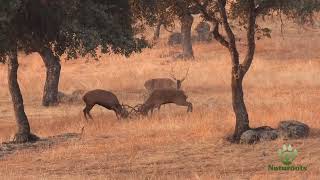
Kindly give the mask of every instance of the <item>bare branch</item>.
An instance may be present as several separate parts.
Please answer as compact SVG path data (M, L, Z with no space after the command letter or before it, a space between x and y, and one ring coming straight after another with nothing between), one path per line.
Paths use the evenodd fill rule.
M231 55L232 63L234 68L238 68L239 64L239 54L237 50L235 40L235 36L232 30L228 21L228 19L225 7L226 3L226 1L224 0L219 0L217 1L219 9L219 10L222 20L223 25L228 37L229 41L228 48Z
M203 5L197 0L193 0L194 2L197 6L203 15L204 18L208 21L212 22L214 27L212 32L215 39L222 45L228 48L229 47L229 43L219 32L219 23L217 19L213 16L208 13L206 9L207 5L208 5L208 1L205 1Z
M243 72L244 73L246 73L250 67L251 66L255 50L255 31L256 19L255 4L254 0L249 0L249 5L248 18L248 22L247 39L247 43L248 43L246 56L242 64Z
M229 43L219 32L219 23L217 22L215 22L213 26L214 26L214 28L212 32L214 37L219 43L227 48L229 48Z

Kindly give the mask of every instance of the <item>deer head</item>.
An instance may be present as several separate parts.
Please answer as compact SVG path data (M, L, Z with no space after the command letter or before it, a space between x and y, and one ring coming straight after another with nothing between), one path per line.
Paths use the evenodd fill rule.
M173 68L171 68L171 73L170 74L171 78L177 82L177 89L181 89L182 82L187 78L189 70L189 66L188 68L185 75L182 79L177 79L174 74L173 72Z

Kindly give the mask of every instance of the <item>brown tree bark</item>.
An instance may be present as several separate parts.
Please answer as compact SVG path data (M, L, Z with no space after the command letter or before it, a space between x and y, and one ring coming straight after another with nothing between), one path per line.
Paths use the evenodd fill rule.
M159 21L156 26L155 29L153 40L158 40L160 37L160 32L162 24L162 23L163 22Z
M194 57L193 48L192 46L191 31L194 18L193 17L190 13L184 13L180 19L181 23L181 27L182 41L183 54L182 54L184 59L193 59Z
M43 106L53 106L57 104L58 102L57 95L58 97L58 90L60 75L61 68L60 61L59 57L55 56L50 48L43 48L39 53L42 58L44 63L46 67L46 79L45 83L44 88L42 103Z
M248 6L247 25L248 26L247 33L247 42L248 44L247 49L246 56L242 64L240 64L239 59L239 53L238 53L235 41L235 37L233 32L228 21L227 15L225 7L226 4L224 0L218 0L219 11L222 18L222 23L223 25L229 40L228 42L218 35L217 27L214 35L218 40L221 44L228 48L231 58L233 67L232 68L232 77L231 81L233 110L234 110L236 118L236 122L235 129L233 136L233 142L239 142L241 135L246 131L250 129L249 123L249 119L243 96L243 89L242 85L243 79L246 73L249 69L252 63L254 55L255 49L255 23L256 19L255 8L255 4L254 0L249 0ZM218 24L215 25L218 26Z
M246 131L250 129L249 124L249 119L243 96L243 90L242 83L243 75L238 76L237 72L232 71L232 76L231 84L232 94L232 102L233 110L235 114L236 118L236 123L234 133L232 139L235 143L239 141L242 134ZM238 69L234 70L238 72Z
M24 110L23 97L22 97L17 78L18 67L19 67L17 56L17 52L16 50L12 50L9 55L8 62L8 80L9 90L11 95L14 111L15 116L18 129L18 130L15 136L15 142L18 143L22 143L34 141L38 140L38 137L32 134L31 135L29 122Z

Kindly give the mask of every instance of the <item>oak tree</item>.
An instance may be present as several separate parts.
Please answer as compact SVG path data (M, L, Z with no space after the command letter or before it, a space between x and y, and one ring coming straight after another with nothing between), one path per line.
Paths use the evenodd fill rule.
M26 53L35 52L39 52L44 59L47 69L48 67L45 89L45 100L44 105L48 105L55 102L57 93L60 71L59 59L62 54L66 54L70 59L89 54L96 57L99 52L96 50L100 49L102 53L116 53L128 56L133 52L138 52L147 45L145 39L136 37L133 27L133 22L130 7L127 0L111 0L107 1L99 0L59 0L55 1L39 0L0 0L0 61L8 63L8 72L9 90L11 94L18 130L15 136L16 142L21 143L36 140L36 136L32 135L27 117L24 111L24 106L22 97L17 79L18 63L18 52L22 51Z
M257 20L258 17L262 17L274 15L277 12L281 12L277 15L284 15L289 19L294 19L299 18L304 20L304 22L308 22L312 21L313 13L319 11L320 7L320 0L229 0L194 0L201 12L203 17L214 25L213 34L214 38L224 47L228 49L231 59L232 66L231 71L232 104L236 119L235 130L231 141L239 142L242 133L250 129L248 112L244 101L243 82L245 75L249 70L253 61L255 52L256 37L257 33L263 33L269 37L271 31L267 28L261 28ZM235 28L244 27L246 34L247 45L244 58L241 62L236 42L236 34ZM223 36L219 30L220 25L225 31L226 36ZM237 21L238 23L236 27L232 27L230 21Z

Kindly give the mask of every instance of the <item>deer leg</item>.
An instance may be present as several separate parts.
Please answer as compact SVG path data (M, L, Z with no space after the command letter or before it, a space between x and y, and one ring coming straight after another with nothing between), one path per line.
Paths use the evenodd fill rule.
M193 111L193 107L192 103L188 102L187 102L188 104L188 108L187 112L192 112Z
M87 112L89 113L87 113L90 119L94 119L93 118L90 113L90 111ZM90 108L90 110L91 110L91 109Z
M93 119L90 113L90 111L93 107L95 105L86 105L86 106L83 110L84 115L86 119L87 120L88 120L87 118L87 114L88 115L90 119Z
M151 107L151 117L153 114L154 107L155 109L157 107L157 105L154 105L152 106Z
M118 120L120 120L119 116L117 112L118 111L114 111Z
M176 105L183 106L187 106L188 107L187 112L192 112L193 110L193 108L192 103L185 101L183 102L177 102Z
M86 120L89 120L87 119L86 108L83 109L83 110L83 113Z

